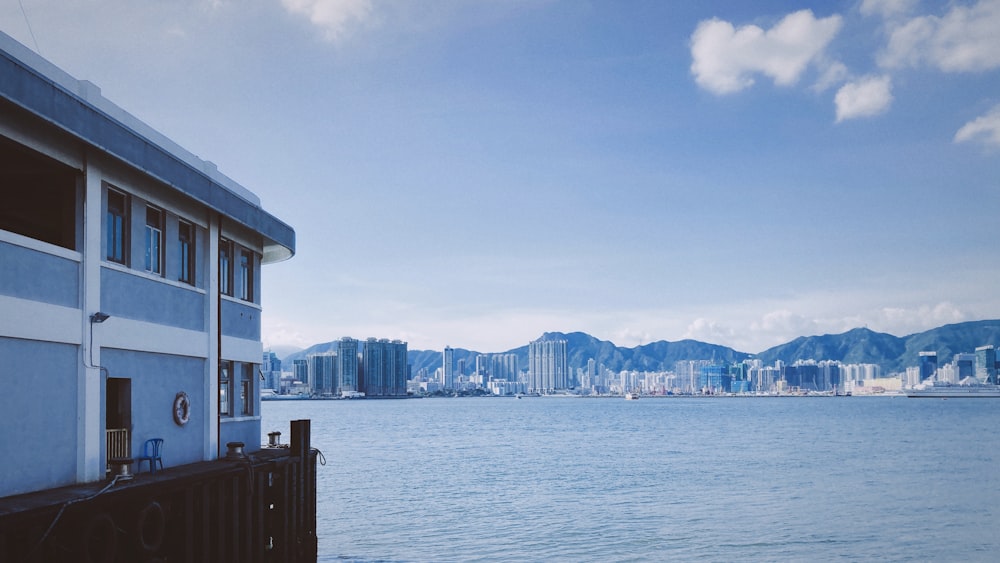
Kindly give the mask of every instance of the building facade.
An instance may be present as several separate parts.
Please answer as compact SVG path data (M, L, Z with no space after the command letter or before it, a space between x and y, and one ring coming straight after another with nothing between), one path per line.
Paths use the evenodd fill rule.
M529 378L528 391L534 393L548 393L558 390L569 388L569 372L566 340L543 340L539 339L529 343Z
M348 337L343 337L337 344L337 373L339 384L340 394L359 392L359 373L358 340Z
M405 397L407 393L408 368L407 359L407 343L397 340L368 338L365 343L363 355L362 386L366 397Z
M921 351L918 355L919 360L920 380L921 382L926 381L934 377L938 367L937 353L933 351Z
M336 352L326 352L328 353L312 354L307 356L309 375L309 379L312 384L312 392L318 395L322 395L331 396L339 393L336 374L337 358Z
M983 383L995 384L998 383L997 376L997 368L996 351L993 345L986 345L975 348L975 374L978 380Z
M28 374L31 385L8 385L0 398L0 409L8 418L5 440L0 441L0 458L19 461L0 465L0 496L104 479L109 457L137 453L146 438L164 438L164 462L173 465L217 459L227 442L244 442L250 451L260 448L259 369L261 362L261 266L292 257L295 247L294 230L262 209L258 197L103 98L95 85L72 78L11 38L0 33L0 187L4 202L0 210L0 327L0 378L9 383Z
M455 365L454 358L454 350L449 346L445 346L442 356L442 360L441 389L454 389L455 385L454 369Z

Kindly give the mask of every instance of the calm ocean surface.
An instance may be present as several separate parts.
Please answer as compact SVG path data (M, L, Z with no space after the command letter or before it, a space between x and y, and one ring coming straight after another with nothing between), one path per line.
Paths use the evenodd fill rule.
M341 401L274 401L262 403L264 443L267 431L280 430L283 442L290 440L288 420L311 418L313 446L322 450L328 464L318 467L318 526L320 561L661 561L666 560L755 561L1000 561L1000 400L875 398L665 398L661 399L481 398Z

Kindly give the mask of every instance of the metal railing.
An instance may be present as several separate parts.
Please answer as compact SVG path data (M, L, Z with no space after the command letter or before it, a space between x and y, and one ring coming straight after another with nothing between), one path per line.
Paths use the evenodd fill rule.
M106 443L107 461L115 459L130 458L130 440L129 431L126 427L121 429L106 429Z

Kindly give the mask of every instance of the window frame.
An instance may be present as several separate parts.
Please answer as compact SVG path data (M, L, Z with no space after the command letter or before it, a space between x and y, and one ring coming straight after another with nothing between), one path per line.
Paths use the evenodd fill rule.
M152 205L146 205L144 233L144 268L146 272L160 276L164 276L164 266L165 246L164 242L165 211Z
M106 246L105 257L106 261L129 266L130 250L130 199L129 194L109 187L107 191L105 238Z
M253 384L254 364L250 363L243 363L241 373L240 390L241 416L254 416Z
M197 258L196 246L197 234L195 225L188 221L179 218L178 223L178 244L179 264L178 281L192 285L196 285L196 256Z
M254 272L254 253L248 249L241 249L239 253L239 269L240 273L239 280L238 297L242 300L250 302L254 302L254 286L253 282Z
M231 389L233 362L229 360L224 360L220 362L219 371L219 417L229 417L233 416Z
M227 239L220 239L218 260L219 266L219 280L218 289L220 294L229 296L233 296L234 285L233 274L233 263L234 259L233 252L233 242Z

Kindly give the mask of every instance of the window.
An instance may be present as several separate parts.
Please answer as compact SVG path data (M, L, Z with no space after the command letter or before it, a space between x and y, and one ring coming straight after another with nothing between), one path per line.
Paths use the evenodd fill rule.
M248 363L242 364L242 373L240 393L241 409L241 415L253 415L253 386L254 364Z
M163 211L147 205L146 212L145 241L145 271L163 276Z
M233 247L230 241L222 239L219 246L219 292L224 295L232 296L233 292L233 267L232 263L233 253Z
M240 254L240 263L239 267L240 275L239 281L240 285L238 294L239 298L245 301L253 301L253 256L251 252L247 250L242 250Z
M186 221L180 220L178 225L179 265L179 281L194 285L195 283L195 229L194 225Z
M128 197L123 193L108 189L106 236L107 253L106 257L108 261L115 262L123 265L127 264L129 221Z
M219 378L219 412L220 416L231 416L232 412L230 406L231 399L230 394L230 381L232 366L232 361L224 361L220 363Z

